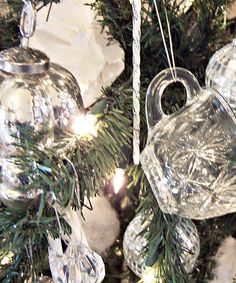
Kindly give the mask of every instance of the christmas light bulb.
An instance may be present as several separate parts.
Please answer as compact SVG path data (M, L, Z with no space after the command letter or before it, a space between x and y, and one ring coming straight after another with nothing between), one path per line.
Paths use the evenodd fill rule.
M143 278L143 283L152 283L156 282L156 280L155 269L153 268L147 268L146 272L144 274L142 280Z
M80 114L82 115L75 116L72 122L71 128L74 134L80 136L86 137L97 136L97 117L91 114Z
M123 169L119 168L117 168L115 172L115 174L113 178L113 183L114 191L116 194L119 193L120 190L124 184L125 180L125 171Z
M14 255L12 252L9 252L8 254L1 259L0 264L3 265L10 264L11 261Z

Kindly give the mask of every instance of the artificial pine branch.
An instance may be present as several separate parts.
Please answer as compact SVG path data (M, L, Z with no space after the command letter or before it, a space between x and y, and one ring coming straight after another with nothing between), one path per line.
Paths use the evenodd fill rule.
M103 185L114 169L124 158L122 154L124 147L130 147L132 100L132 88L131 84L132 70L132 17L131 6L127 0L96 0L92 6L99 14L103 16L102 25L109 28L111 37L119 41L126 53L125 70L112 87L106 90L107 108L102 113L100 120L101 126L97 138L91 141L77 141L77 148L72 148L68 156L76 166L80 180L82 206L84 197L94 196ZM170 12L170 20L177 66L189 68L203 84L205 75L205 68L211 54L233 37L223 24L223 10L217 8L226 6L226 0L196 0L188 13L179 16L175 10ZM43 199L39 218L38 209L28 210L23 213L17 213L2 205L0 212L0 238L1 258L10 251L16 254L11 265L1 269L2 282L21 282L19 277L22 271L26 279L32 275L32 268L25 248L30 240L33 248L36 252L44 244L46 254L46 230L50 231L55 237L59 234L54 212ZM26 172L31 172L32 168L29 164L29 151L32 155L32 159L40 163L45 162L45 166L51 167L53 173L50 177L45 172L41 172L34 181L35 187L40 186L45 193L54 193L62 205L66 205L73 194L75 185L72 171L68 164L61 164L56 155L54 150L40 152L36 145L35 141L30 142L30 134L27 145L20 145L27 151L25 155L19 156L19 162ZM141 92L142 98L141 104L142 108L142 145L145 144L146 133L144 107L145 91L152 78L167 65L156 17L153 7L148 10L143 7L142 41L142 64L141 68L142 76ZM197 222L203 244L198 266L190 282L205 283L209 276L212 264L206 256L213 254L223 236L232 232L235 215L233 215L208 221ZM0 44L1 49L16 45L19 39L18 30L19 1L10 1L11 13L0 19L0 29L1 33ZM140 167L131 166L130 173L133 181L132 185L140 188L143 212L158 206ZM163 257L159 261L160 275L165 283L174 282L188 282L179 261L174 267L174 272L166 267L174 264L171 257ZM165 236L176 220L176 216L166 216L157 208L153 224L150 228L150 235L154 235L158 228ZM184 99L173 89L170 93L165 106L167 110L173 106L183 103ZM40 254L34 259L33 270L36 275L47 268L40 266L44 255ZM166 238L162 253L166 250L173 251L176 245L171 238ZM20 237L18 250L14 250L14 237ZM79 206L74 197L72 201L74 206ZM65 231L69 231L68 226L64 225ZM71 140L64 138L65 144ZM163 10L160 17L164 19ZM167 25L163 22L165 31Z

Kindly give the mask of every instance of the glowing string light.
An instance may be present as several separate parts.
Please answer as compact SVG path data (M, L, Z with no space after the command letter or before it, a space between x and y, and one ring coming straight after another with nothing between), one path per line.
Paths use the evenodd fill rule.
M150 267L146 267L146 270L144 274L143 275L143 279L142 277L143 283L153 283L157 282L156 273L156 268ZM161 283L161 281L157 281L160 283Z
M113 185L114 191L116 194L119 193L120 189L121 189L125 182L125 171L123 169L119 168L117 168L115 172L115 174L113 178Z
M91 114L80 114L82 115L75 116L73 119L71 127L72 130L75 135L85 137L89 137L93 136L96 137L97 135L97 131L98 127L97 120L96 116L95 116Z
M8 254L1 259L0 264L1 265L3 265L10 264L14 255L12 252L9 252Z

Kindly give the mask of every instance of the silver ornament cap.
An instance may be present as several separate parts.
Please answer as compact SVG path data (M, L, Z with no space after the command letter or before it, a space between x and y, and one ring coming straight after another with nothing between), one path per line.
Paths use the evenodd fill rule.
M15 47L13 48L7 49L0 52L0 70L10 73L14 73L21 74L19 73L28 74L37 74L42 73L48 70L49 68L49 63L50 61L46 54L36 49L34 49L27 47Z
M34 74L38 74L47 71L49 67L49 58L42 52L38 50L29 48L28 45L29 39L34 33L36 25L36 9L34 3L28 0L23 0L24 4L21 14L20 25L20 32L22 36L21 41L21 46L8 49L4 50L0 53L0 70L10 73L14 73L21 74L19 73Z

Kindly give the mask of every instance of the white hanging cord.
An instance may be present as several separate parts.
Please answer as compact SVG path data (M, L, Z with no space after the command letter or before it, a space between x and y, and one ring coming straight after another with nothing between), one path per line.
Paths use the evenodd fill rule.
M61 236L63 235L63 231L60 220L60 217L59 217L57 209L58 209L58 206L53 206L56 216L57 223L59 228L59 239L62 240ZM68 244L68 241L66 240L65 239L65 243Z
M21 13L20 24L20 32L22 37L21 40L21 46L24 47L28 47L29 39L34 33L36 25L36 10L34 5L35 4L28 0L23 0L24 5Z
M133 18L133 158L134 164L138 165L140 157L140 48L141 26L141 0L132 0ZM170 57L167 46L161 21L159 12L156 0L154 0L155 9L156 11L161 33L162 38L167 58L170 70L174 81L176 81L176 76L175 61L174 56L173 45L169 21L165 3L164 0L163 1L165 9L165 15L167 24L169 40L171 55L171 59Z
M174 70L175 80L177 76L176 73L176 68L174 55L173 46L172 37L171 33L169 20L167 11L166 6L165 0L163 0L165 14L167 25L168 33L170 48L172 61L172 65Z
M80 192L79 179L78 174L74 165L72 161L65 156L62 157L69 163L72 168L74 172L75 178L75 183L76 187L75 188L75 192L79 206L80 206Z
M132 0L133 18L133 160L135 165L139 165L140 153L140 48L141 26L141 0Z
M64 155L61 155L61 158L65 159L70 165L72 167L75 177L75 192L79 206L80 206L80 191L79 180L77 172L75 167L72 161ZM62 227L61 225L60 218L58 214L58 210L59 212L60 213L67 212L68 215L68 208L70 205L70 203L69 203L67 208L65 209L64 209L59 205L57 204L53 205L54 210L56 215L56 219L59 227L59 237L61 240L61 236L63 233ZM66 244L68 244L68 243L65 239ZM82 239L82 236L79 238ZM70 222L69 224L71 224Z
M169 40L171 52L171 58L170 57L167 46L165 38L162 24L156 0L154 0L154 4L158 20L160 28L162 38L168 62L171 73L174 80L175 82L176 80L176 76L175 61L174 56L172 39L170 27L168 16L165 3L163 0L164 6L165 14L167 25ZM171 64L171 60L172 59L172 62Z

